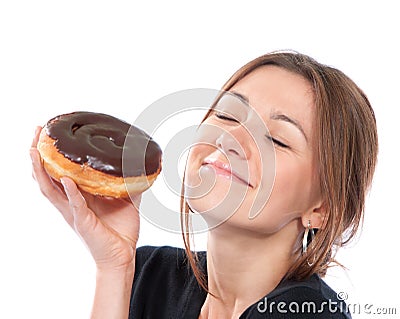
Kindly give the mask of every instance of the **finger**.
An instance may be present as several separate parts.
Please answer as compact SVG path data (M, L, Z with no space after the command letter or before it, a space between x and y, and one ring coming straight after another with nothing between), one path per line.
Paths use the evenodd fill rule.
M61 183L64 187L65 192L67 195L69 202L73 215L74 223L74 227L78 234L87 242L93 241L93 234L99 222L96 216L93 211L88 208L85 198L79 190L77 186L71 179L67 177L61 178Z
M48 175L43 166L41 160L39 152L34 148L30 148L30 154L32 161L33 173L32 171L34 177L37 182L42 193L62 214L66 221L72 226L73 221L73 217L70 213L69 204L67 198L63 192L54 184L52 178Z
M79 190L75 183L69 178L63 177L61 180L61 182L67 195L73 215L74 219L74 229L86 243L88 245L89 249L98 242L99 238L104 234L104 226L92 210L88 208L86 201L82 194Z
M60 193L57 189L53 183L51 178L43 167L39 152L35 148L31 148L30 150L30 154L32 162L33 173L35 178L38 183L43 194L50 199L49 197L55 190L57 194L61 194Z
M31 148L36 149L40 134L42 128L41 126L37 126L35 129L35 131L33 139L31 144ZM36 178L34 170L32 170L32 176L35 181L36 179ZM31 156L33 162L34 159L32 157L32 153Z
M36 148L42 128L41 126L37 126L35 130L34 136L31 146L32 147Z

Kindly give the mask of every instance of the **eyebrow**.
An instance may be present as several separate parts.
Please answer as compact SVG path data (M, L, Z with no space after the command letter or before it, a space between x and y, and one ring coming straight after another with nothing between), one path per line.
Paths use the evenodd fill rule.
M242 101L243 103L244 101L246 105L249 105L249 99L245 96L235 91L228 91L228 93L236 97Z
M282 113L276 112L275 112L270 115L270 119L275 120L280 120L289 123L293 125L301 132L305 139L308 144L308 139L306 134L300 123L296 120ZM235 96L248 105L249 105L249 99L245 96L235 91L227 91L231 94Z
M280 120L291 124L295 126L302 134L307 142L308 142L308 139L300 123L297 121L291 118L286 115L281 113L275 112L270 115L270 118L273 120Z

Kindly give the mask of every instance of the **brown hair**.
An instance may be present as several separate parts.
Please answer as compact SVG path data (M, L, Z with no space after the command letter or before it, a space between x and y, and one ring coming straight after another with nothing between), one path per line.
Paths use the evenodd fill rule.
M312 84L316 109L316 149L319 163L319 180L321 192L325 205L326 213L323 226L318 231L305 255L301 253L300 237L295 253L297 257L286 275L287 278L304 279L315 273L324 276L330 264L335 261L334 256L338 248L348 243L355 235L363 219L363 214L365 197L371 183L377 159L378 145L376 122L373 110L365 94L352 80L339 70L319 63L308 56L295 52L275 52L258 57L238 70L222 87L222 91L229 91L235 84L257 68L266 65L275 65L302 76ZM184 198L184 193L182 187L181 206L181 226L185 247L189 262L200 285L207 291L207 286L204 274L198 267L197 255L191 251L190 210ZM308 260L314 261L310 267Z

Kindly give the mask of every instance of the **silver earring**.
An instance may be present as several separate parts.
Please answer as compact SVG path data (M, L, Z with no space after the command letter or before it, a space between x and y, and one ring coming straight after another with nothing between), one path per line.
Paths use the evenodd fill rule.
M310 244L313 241L315 236L314 231L311 225L311 221L309 220L308 219L308 223L304 233L302 245L302 252L304 255L307 251L308 245L309 232L311 235ZM307 262L310 267L315 263L315 254L314 257L313 262L310 263L307 258Z

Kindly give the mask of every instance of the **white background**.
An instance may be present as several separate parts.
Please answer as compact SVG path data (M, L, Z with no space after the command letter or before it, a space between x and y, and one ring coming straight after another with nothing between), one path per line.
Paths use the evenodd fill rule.
M41 195L32 178L28 152L35 126L43 124L55 115L78 110L86 110L108 113L131 122L148 105L167 94L184 89L202 87L218 89L236 69L257 56L275 49L294 49L312 56L321 62L332 65L344 71L367 93L376 112L380 142L379 162L372 190L368 198L363 232L359 240L339 254L339 259L349 270L332 270L326 280L338 291L346 291L351 301L383 307L396 307L400 318L398 259L400 211L398 206L399 154L399 50L397 45L400 25L394 1L336 1L331 4L321 1L181 1L160 1L2 1L0 5L0 50L1 160L0 271L0 318L85 318L89 315L94 285L94 266L86 249L57 212ZM182 246L181 236L168 233L143 222L140 243L145 244ZM393 318L397 316L361 315L353 314L354 318ZM205 247L204 235L197 239L197 248Z

